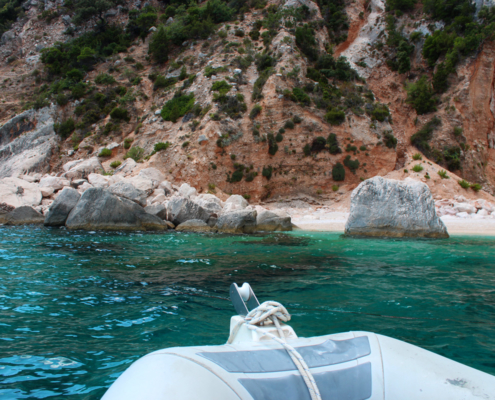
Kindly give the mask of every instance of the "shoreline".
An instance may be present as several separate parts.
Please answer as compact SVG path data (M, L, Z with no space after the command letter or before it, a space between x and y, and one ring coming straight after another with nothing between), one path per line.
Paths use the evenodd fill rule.
M467 219L443 217L442 220L446 226L450 236L495 236L495 219ZM344 233L345 225L347 218L323 219L311 219L295 218L291 221L295 226L293 231Z

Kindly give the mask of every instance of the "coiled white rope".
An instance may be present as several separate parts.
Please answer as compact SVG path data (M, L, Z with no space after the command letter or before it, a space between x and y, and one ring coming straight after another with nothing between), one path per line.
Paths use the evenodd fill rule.
M283 346L293 361L304 380L312 400L321 400L321 396L314 378L302 356L291 346L286 341L284 333L280 325L279 321L288 322L291 318L286 308L280 303L273 301L266 301L259 306L248 313L244 320L239 322L234 328L228 339L227 344L231 344L242 325L245 323L248 329L257 331L261 336L266 335ZM268 320L272 321L278 331L279 337L258 328L258 325L262 325Z

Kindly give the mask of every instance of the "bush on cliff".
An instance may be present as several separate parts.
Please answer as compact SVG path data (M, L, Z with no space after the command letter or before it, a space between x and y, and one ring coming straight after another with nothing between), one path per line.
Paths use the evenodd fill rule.
M407 97L406 102L413 106L413 107L419 115L425 114L436 110L436 100L434 97L434 92L432 87L428 80L426 75L423 75L417 82L409 84L407 87Z
M193 93L188 95L184 95L179 91L175 94L173 99L168 101L164 106L161 111L161 115L163 119L167 121L171 121L175 123L180 117L184 116L187 112L191 110L194 104L195 98Z
M344 181L345 179L345 170L343 165L339 162L335 164L332 169L332 176L333 180L338 181Z

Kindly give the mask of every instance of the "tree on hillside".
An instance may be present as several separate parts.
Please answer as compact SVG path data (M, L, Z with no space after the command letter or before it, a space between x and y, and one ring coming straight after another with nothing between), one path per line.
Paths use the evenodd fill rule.
M148 54L157 62L161 64L167 61L168 59L169 45L169 41L167 35L163 26L161 26L154 34L150 40Z
M74 12L75 12L73 20L74 24L81 24L91 19L98 18L100 23L105 24L105 13L110 9L122 3L122 0L76 0L73 4Z

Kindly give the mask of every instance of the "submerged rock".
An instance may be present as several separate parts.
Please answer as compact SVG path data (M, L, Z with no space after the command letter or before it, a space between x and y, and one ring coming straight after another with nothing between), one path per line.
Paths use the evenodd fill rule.
M254 210L241 210L222 214L218 219L216 226L219 232L232 233L254 233L257 229L256 222L257 212Z
M449 237L445 225L436 214L434 202L430 191L427 185L421 182L406 182L386 179L381 177L374 177L363 182L354 190L351 196L351 203L350 214L345 227L345 233L350 235L396 237L416 237L445 238Z
M198 232L211 232L214 230L207 223L202 220L194 219L193 220L189 220L180 224L176 228L177 231Z
M70 213L66 223L67 228L72 229L99 230L165 230L169 227L158 217L147 213L143 208L133 201L117 196L102 188L90 188L84 192L76 206Z
M42 224L44 220L44 216L29 206L21 206L12 211L5 215L5 225L15 225L38 224Z
M55 200L51 205L44 221L44 226L63 226L67 219L69 214L76 205L79 200L81 196L79 192L75 189L66 187L60 192Z
M290 216L282 217L268 210L265 210L258 213L256 220L257 226L257 231L292 231L292 225Z

